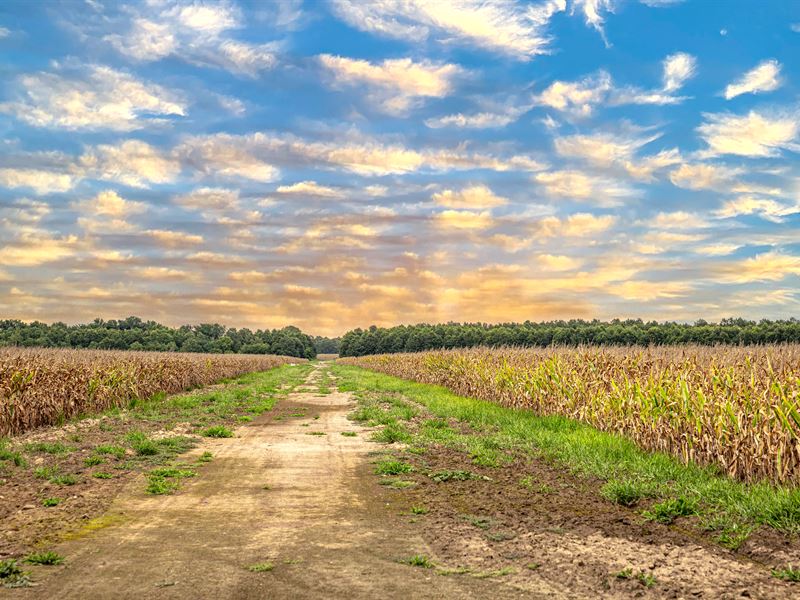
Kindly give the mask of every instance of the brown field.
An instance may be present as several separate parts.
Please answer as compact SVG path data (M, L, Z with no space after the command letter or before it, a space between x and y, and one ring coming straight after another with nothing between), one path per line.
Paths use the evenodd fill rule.
M778 483L800 483L800 345L755 347L598 347L529 349L473 349L369 356L338 361L420 382L442 385L458 394L488 400L509 407L530 409L540 415L561 415L585 422L601 430L624 434L645 449L669 452L685 461L720 465L728 474L746 481L765 479Z
M90 414L125 405L132 399L148 398L160 393L170 394L209 384L245 373L266 370L278 365L305 360L290 357L263 355L203 354L89 350L0 348L0 436L17 434L37 427L55 424L79 415Z

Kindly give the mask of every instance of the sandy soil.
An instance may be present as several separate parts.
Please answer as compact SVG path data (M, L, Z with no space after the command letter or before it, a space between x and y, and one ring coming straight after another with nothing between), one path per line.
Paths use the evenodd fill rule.
M439 576L430 570L400 563L414 554L430 554L430 549L413 525L391 518L393 512L375 492L378 486L366 465L375 446L365 441L365 436L343 437L341 431L361 431L345 418L354 403L349 394L316 395L312 391L316 370L308 384L281 403L277 421L275 410L236 431L236 438L210 441L194 452L210 450L216 457L196 479L187 481L175 496L146 496L141 480L133 482L115 501L102 528L54 548L68 558L65 566L33 568L36 587L0 592L22 598L296 598L301 597L346 598L406 597L425 598L486 597L496 587L487 581ZM275 566L270 572L252 573L246 567L267 561ZM305 409L310 418L288 417ZM519 597L519 593L510 590L499 597Z

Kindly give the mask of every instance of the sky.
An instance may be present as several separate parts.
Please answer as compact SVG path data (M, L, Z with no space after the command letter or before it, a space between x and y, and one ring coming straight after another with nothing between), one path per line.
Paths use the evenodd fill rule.
M359 326L425 322L635 318L686 321L729 317L782 318L800 315L800 3L783 1L611 0L317 0L191 2L185 0L37 2L6 0L0 4L0 317L73 323L135 315L170 325L216 321L233 327L272 328L293 324L312 334L335 335Z

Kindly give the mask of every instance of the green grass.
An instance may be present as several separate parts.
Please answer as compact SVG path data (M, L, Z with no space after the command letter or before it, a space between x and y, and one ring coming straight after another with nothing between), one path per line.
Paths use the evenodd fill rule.
M218 438L230 438L234 437L234 432L227 427L222 425L217 425L206 428L203 432L203 436L207 437Z
M125 448L121 446L109 445L102 445L95 447L94 452L99 455L109 455L113 456L118 459L124 458L126 454Z
M601 494L607 499L617 504L627 507L635 506L640 500L651 495L652 493L648 485L639 482L635 482L628 480L612 480L605 484L601 489Z
M0 560L0 584L4 587L27 587L29 583L28 573L22 570L15 559L7 559L5 560Z
M53 497L49 497L42 500L42 505L45 507L52 507L56 506L62 502L62 498Z
M414 470L412 465L405 462L392 459L389 459L378 462L375 468L375 473L381 475L397 475L405 473L409 473Z
M800 569L796 569L791 566L781 569L776 569L772 571L772 575L777 578L785 581L792 582L800 582Z
M473 479L479 479L480 476L469 471L459 470L441 470L439 471L431 472L427 475L432 479L437 482L462 481Z
M49 481L57 485L68 486L75 485L79 480L77 476L70 474L62 474L51 477Z
M428 513L429 512L427 508L423 506L412 506L410 509L411 514L418 515L423 515Z
M104 463L105 459L101 456L97 455L93 455L84 459L84 466L95 466Z
M357 433L352 431L345 431L341 432L341 435L347 437L356 437L357 435Z
M260 563L253 564L247 567L248 570L252 572L259 573L272 571L274 568L274 564L270 562L264 562Z
M49 565L49 566L62 564L64 561L64 557L52 551L47 551L45 552L38 552L30 554L25 558L25 562L30 564L45 565Z
M407 564L412 566L424 568L433 568L434 564L430 560L429 558L423 555L414 555L402 561Z
M696 515L698 512L698 504L696 500L683 496L679 496L681 497L669 499L659 503L655 504L648 510L642 513L646 518L666 524L671 524L677 517Z
M44 453L56 455L71 453L75 449L58 442L36 442L26 444L24 448L28 452Z
M213 455L210 451L206 451L198 457L197 461L201 463L205 463L210 462L213 460Z
M0 437L0 461L5 461L13 463L16 467L25 467L27 463L21 452L12 450L8 447L9 443L6 439Z
M412 438L411 434L407 428L400 423L394 422L390 422L379 431L372 434L371 438L373 441L390 444L398 442L403 443L410 442Z
M94 472L92 476L97 479L110 479L114 478L114 475L110 473L104 472Z
M774 486L767 483L747 484L721 474L718 469L693 464L685 465L675 458L663 453L642 451L628 438L598 430L574 420L559 416L538 416L529 411L506 408L493 403L459 396L442 387L412 382L350 366L335 364L330 369L338 378L339 391L350 391L363 396L363 390L370 390L381 396L403 397L424 406L433 418L422 423L418 437L423 444L434 440L469 450L469 437L453 431L447 424L455 421L469 425L473 431L490 433L499 446L496 450L532 454L562 466L572 472L615 484L606 490L612 500L632 499L631 490L663 502L683 498L694 507L701 521L713 515L722 517L742 531L751 526L765 525L784 532L800 533L800 488ZM375 401L356 410L355 420L377 420Z

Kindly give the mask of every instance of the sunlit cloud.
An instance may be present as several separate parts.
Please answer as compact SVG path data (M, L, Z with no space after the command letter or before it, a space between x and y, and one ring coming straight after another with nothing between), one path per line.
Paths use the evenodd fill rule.
M118 131L131 131L161 122L165 117L186 115L186 103L175 94L156 84L140 81L129 74L99 65L88 65L84 68L70 71L63 69L50 73L42 72L20 76L16 81L17 100L0 104L0 112L12 113L16 118L36 127L62 128L72 130L105 128Z
M734 98L743 94L754 94L776 90L782 83L780 76L781 65L775 60L768 60L761 63L751 70L747 72L740 78L726 87L724 93L725 98L729 100Z
M772 116L752 111L745 115L736 115L727 113L717 114L705 114L706 122L696 129L708 145L707 155L720 155L729 154L754 157L764 157L775 156L783 149L798 148L794 143L800 132L800 117L797 113Z

